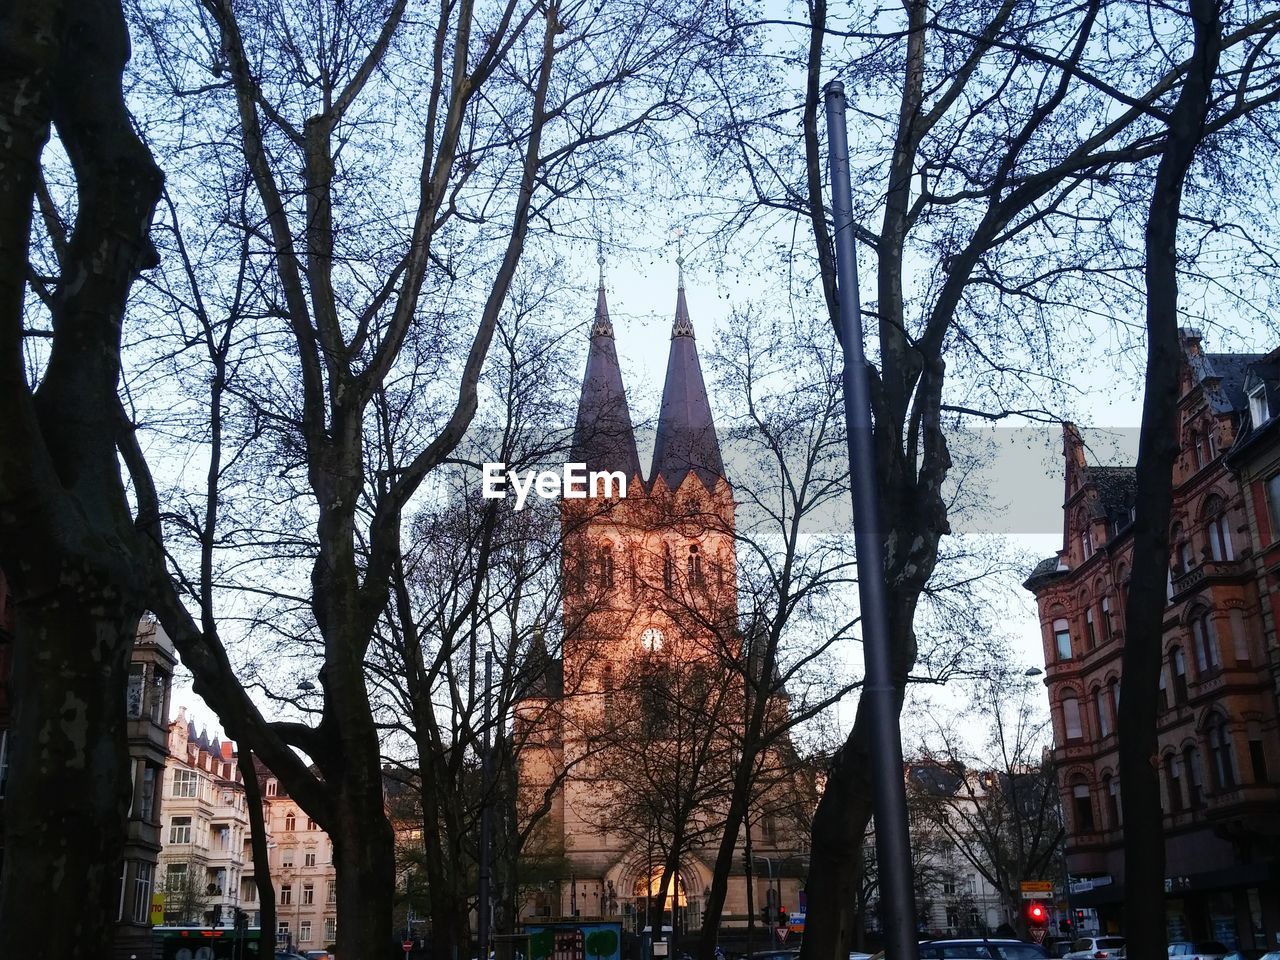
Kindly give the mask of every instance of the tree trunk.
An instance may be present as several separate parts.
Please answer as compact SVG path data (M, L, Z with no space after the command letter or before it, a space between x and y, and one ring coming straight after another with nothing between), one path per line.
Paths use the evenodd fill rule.
M1168 122L1168 141L1158 166L1146 230L1146 320L1148 351L1142 420L1136 474L1136 509L1131 579L1127 599L1122 671L1124 686L1118 716L1118 730L1125 873L1124 899L1126 930L1134 960L1163 960L1165 952L1164 839L1158 775L1158 694L1169 561L1168 536L1172 505L1172 471L1178 448L1178 399L1180 364L1177 313L1176 235L1184 182L1204 133L1212 80L1219 60L1222 27L1215 0L1188 0L1195 36L1191 65Z
M40 956L93 959L108 955L121 896L120 877L131 789L127 744L125 693L129 658L140 613L109 590L75 590L67 584L35 598L19 587L10 688L15 691L10 742L10 769L5 811L4 887L0 893L0 957L26 957L38 941ZM123 901L127 914L134 909L133 889L127 889Z
M348 793L344 782L338 793L334 828L329 831L333 842L337 889L337 956L363 960L384 960L395 945L391 920L394 902L396 866L393 831L383 809L381 789L375 799L366 791Z
M269 851L265 823L261 786L258 780L254 757L250 751L242 750L239 767L245 787L247 811L249 821L253 867L260 911L261 942L273 943L277 927L276 912L276 892L271 877ZM265 957L265 951L260 950L260 956Z

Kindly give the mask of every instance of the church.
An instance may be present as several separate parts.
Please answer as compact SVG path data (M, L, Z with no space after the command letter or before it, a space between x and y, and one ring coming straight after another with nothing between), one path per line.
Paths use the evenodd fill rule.
M519 801L524 811L544 811L524 853L524 922L570 917L616 920L632 933L674 925L679 933L698 931L712 876L742 726L752 657L738 624L734 489L727 477L681 275L652 460L647 476L642 470L603 283L599 286L570 458L590 471L622 472L627 478L625 497L564 500L561 509L563 601L560 658L540 649L536 683L516 707L515 740L519 745ZM802 910L810 807L793 789L795 767L773 761L792 752L789 743L774 746L755 777L748 823L740 834L721 923L726 928ZM770 710L786 710L785 695L773 695Z

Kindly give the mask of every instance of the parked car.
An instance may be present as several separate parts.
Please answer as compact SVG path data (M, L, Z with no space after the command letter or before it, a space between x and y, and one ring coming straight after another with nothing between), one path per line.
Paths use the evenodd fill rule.
M1061 958L1071 951L1074 941L1069 938L1056 938L1051 940L1046 940L1043 945L1051 957L1056 958Z
M1047 960L1049 953L1039 945L1008 938L975 938L961 939L949 938L922 941L919 946L920 960Z
M1125 954L1126 938L1115 936L1080 937L1073 943L1070 951L1065 954L1063 960L1112 960Z
M1183 960L1222 960L1230 951L1226 946L1219 942L1206 940L1207 941L1175 941L1170 943L1168 947L1168 957Z

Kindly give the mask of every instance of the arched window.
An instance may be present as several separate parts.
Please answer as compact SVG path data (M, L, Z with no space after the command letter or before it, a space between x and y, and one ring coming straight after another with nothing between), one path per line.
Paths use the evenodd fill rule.
M1186 746L1183 751L1183 768L1186 774L1188 797L1188 807L1193 810L1198 809L1203 805L1203 774L1200 753L1196 746Z
M662 579L664 589L669 592L673 589L674 583L674 569L670 546L664 542L662 557Z
M1083 739L1082 717L1078 698L1074 692L1069 691L1063 695L1062 704L1064 723L1064 731L1067 741Z
M1071 785L1073 817L1077 833L1086 833L1095 831L1095 821L1089 787L1083 778L1079 778Z
M1094 692L1094 702L1097 719L1097 728L1099 737L1108 737L1112 731L1109 697L1105 687L1097 687Z
M284 828L286 832L293 832L296 828L296 817L293 811L289 811L285 817Z
M1112 677L1108 682L1107 686L1109 691L1115 720L1118 728L1119 718L1121 685L1118 677Z
M1194 454L1194 465L1196 469L1202 468L1207 462L1205 444L1203 434L1197 430L1191 433L1191 438Z
M606 541L599 546L597 552L597 576L601 586L607 588L614 587L614 561L612 544Z
M1093 606L1089 604L1087 596L1082 596L1082 600L1085 606L1085 631L1087 650L1093 650L1097 645L1097 632Z
M1109 773L1102 777L1102 788L1103 798L1107 807L1107 826L1111 829L1119 829L1121 825L1118 778L1113 778Z
M1112 639L1111 609L1109 591L1100 579L1095 586L1094 594L1099 598L1099 618L1100 638L1101 642L1106 643Z
M1068 621L1060 618L1054 620L1052 626L1057 655L1059 660L1069 660L1072 656L1072 647Z
M1170 650L1169 659L1173 683L1173 704L1184 704L1187 699L1187 685L1185 663L1185 658L1181 647L1175 646Z
M1219 713L1213 713L1209 719L1207 726L1207 735L1210 757L1210 764L1216 791L1228 791L1234 789L1237 783L1231 739L1230 729L1226 717Z
M1182 782L1179 759L1176 754L1171 753L1166 756L1164 763L1167 795L1167 813L1180 813L1183 807Z
M1210 496L1205 503L1203 512L1207 522L1207 532L1210 554L1214 561L1234 561L1234 552L1225 500L1216 494Z
M704 585L702 565L702 559L697 545L691 545L689 548L689 553L687 557L687 568L688 580L692 586L701 587Z
M1181 524L1175 524L1171 531L1170 538L1171 548L1176 558L1175 566L1179 573L1185 573L1195 566L1194 551L1192 545Z
M1159 678L1159 685L1158 689L1159 707L1160 711L1167 711L1170 705L1168 692L1166 668L1162 663Z
M1192 613L1190 623L1191 630L1198 669L1202 674L1221 667L1218 641L1212 619L1207 608L1200 607Z

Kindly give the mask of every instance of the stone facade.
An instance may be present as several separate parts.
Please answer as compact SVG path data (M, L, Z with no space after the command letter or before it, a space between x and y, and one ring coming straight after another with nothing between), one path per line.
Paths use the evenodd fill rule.
M550 809L525 854L542 862L520 913L523 919L617 917L632 932L672 923L673 909L680 930L698 929L719 840L715 826L724 811L716 802L693 803L688 817L672 820L692 824L689 842L675 841L659 807L679 804L677 780L665 788L654 757L678 760L697 731L699 710L741 717L741 693L726 693L724 663L750 656L738 629L733 490L727 481L681 283L652 465L647 480L642 474L602 285L598 295L571 459L592 471L611 471L627 476L627 496L613 501L565 499L562 511L564 584L562 658L535 650L539 682L516 707L515 742L520 745L519 790L526 811L550 797ZM798 910L808 836L785 805L794 799L784 772L767 788L758 780L749 823L754 860L753 915L771 900L786 911ZM724 910L724 926L745 926L748 904L745 837L739 844ZM704 764L729 763L728 738L701 741ZM660 878L678 858L675 878L663 891ZM790 744L781 743L770 759L781 760ZM773 710L786 710L785 696L776 694ZM644 822L647 799L653 799L652 821Z
M1250 412L1245 385L1273 366L1275 356L1205 354L1196 331L1183 331L1178 441L1180 452L1175 465L1168 604L1164 622L1159 749L1166 844L1167 921L1170 939L1212 938L1248 949L1272 948L1280 920L1280 734L1277 721L1276 536L1268 519L1266 491L1275 487L1278 456L1273 430L1245 456L1242 447L1276 408ZM1063 550L1037 567L1026 585L1038 598L1062 800L1068 823L1067 862L1073 881L1072 907L1096 907L1103 927L1118 930L1124 878L1115 713L1122 688L1121 665L1126 594L1132 542L1133 468L1090 466L1081 434L1069 425L1064 430L1065 492Z

